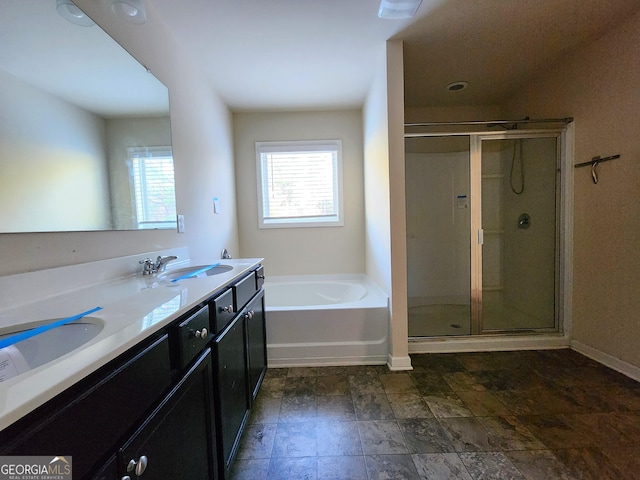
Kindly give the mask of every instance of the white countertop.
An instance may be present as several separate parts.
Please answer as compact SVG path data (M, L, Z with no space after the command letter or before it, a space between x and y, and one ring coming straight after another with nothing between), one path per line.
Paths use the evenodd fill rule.
M51 319L66 318L97 307L103 308L89 316L104 322L104 327L96 337L75 350L48 363L0 383L0 429L3 429L137 344L171 322L262 262L261 258L213 260L210 264L217 263L233 266L232 270L217 275L186 279L175 282L138 274L107 280L60 294L52 294L49 290L43 299L39 294L38 281L33 282L33 278L43 278L48 282L55 281L55 272L39 277L38 272L17 276L14 283L31 283L30 297L35 301L12 308L2 308L12 302L6 298L0 304L0 332L8 327ZM167 270L189 266L185 261L167 265ZM0 277L0 288L12 282L10 277ZM61 278L70 270L63 267L58 272ZM78 267L71 267L78 283ZM84 268L81 276L91 269Z

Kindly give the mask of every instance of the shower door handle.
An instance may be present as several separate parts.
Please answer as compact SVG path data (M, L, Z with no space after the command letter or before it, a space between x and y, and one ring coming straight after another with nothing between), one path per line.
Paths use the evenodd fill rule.
M483 229L479 229L478 232L478 243L479 245L483 245L484 243L484 233Z

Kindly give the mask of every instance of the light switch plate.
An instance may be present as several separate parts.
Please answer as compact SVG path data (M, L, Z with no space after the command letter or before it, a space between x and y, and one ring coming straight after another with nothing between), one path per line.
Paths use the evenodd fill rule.
M180 233L184 233L185 231L184 215L177 215L177 232Z

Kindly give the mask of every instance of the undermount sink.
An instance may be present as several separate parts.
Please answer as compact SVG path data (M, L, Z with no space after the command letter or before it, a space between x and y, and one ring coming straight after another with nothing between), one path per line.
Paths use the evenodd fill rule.
M10 356L10 361L14 364L16 375L45 364L62 356L76 349L91 340L102 331L104 324L101 319L94 317L85 317L43 332L29 338L20 341L0 351ZM37 322L5 328L0 328L0 340L16 334L28 331L41 326L50 324L61 319L50 319Z
M204 265L191 266L168 271L157 276L160 279L172 281L192 278L203 278L209 276L217 275L231 271L233 267L229 265L225 265L221 264L216 266Z

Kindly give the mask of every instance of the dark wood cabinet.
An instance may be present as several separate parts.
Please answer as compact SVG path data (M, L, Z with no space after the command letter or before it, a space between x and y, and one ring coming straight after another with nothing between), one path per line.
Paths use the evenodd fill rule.
M0 438L0 455L50 455L54 452L64 451L73 458L73 478L85 478L105 461L126 432L144 418L171 385L171 373L169 361L169 343L167 335L163 335L130 357L111 365L55 398L1 433Z
M208 347L172 391L167 396L123 447L118 452L119 478L142 478L150 480L182 479L197 480L208 480L220 478L216 470L215 425L213 406L211 400L213 392L212 383L212 364L210 351Z
M267 367L263 272L260 267L231 284L134 347L9 427L0 432L0 455L46 455L62 452L73 457L73 478L94 480L157 479L221 480L228 477L253 400L256 396Z
M245 341L245 331L244 316L238 315L213 342L214 359L214 375L215 395L218 408L216 418L218 429L217 439L219 443L219 463L225 471L229 470L240 440L241 433L249 413L249 406Z
M266 333L264 299L264 294L261 290L252 301L247 306L244 314L246 325L248 366L249 382L249 390L252 399L255 399L267 368Z

